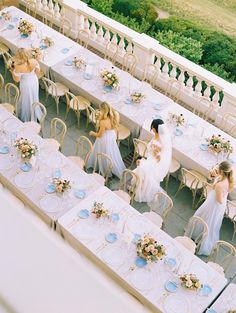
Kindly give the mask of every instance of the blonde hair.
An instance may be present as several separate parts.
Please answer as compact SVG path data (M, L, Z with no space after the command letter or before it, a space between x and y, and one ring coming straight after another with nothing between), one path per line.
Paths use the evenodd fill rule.
M234 173L230 162L228 161L224 161L219 164L219 171L223 174L223 178L227 178L227 179L229 183L229 189L233 189L234 185Z
M29 66L30 68L30 59L32 59L32 56L30 50L23 48L19 48L17 51L16 56L15 54L14 61L15 61L17 65L21 65L26 63L28 67Z
M112 128L117 128L119 124L119 113L115 110L106 102L102 102L100 105L100 110L103 114L103 117L104 119L108 118L110 119Z

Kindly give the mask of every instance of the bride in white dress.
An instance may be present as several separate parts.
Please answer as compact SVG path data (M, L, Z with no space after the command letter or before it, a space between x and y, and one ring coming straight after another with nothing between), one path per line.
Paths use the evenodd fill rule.
M150 202L154 199L155 195L160 189L160 182L164 179L168 172L171 164L172 154L172 145L170 132L161 119L154 119L151 124L151 129L155 137L148 143L147 150L147 159L141 159L137 164L137 168L133 171L139 176L139 183L137 187L135 197L135 201L140 202Z
M234 185L233 170L231 165L229 161L225 161L220 163L217 169L216 168L212 174L212 177L217 176L216 182L214 185L214 189L208 194L207 198L204 203L200 206L194 215L202 218L206 222L208 226L209 232L206 238L202 242L200 248L198 252L199 255L204 255L209 256L215 242L219 240L220 234L220 230L224 216L226 208L227 197L229 192L233 189ZM193 236L193 239L199 235L201 229L198 225L195 229Z
M20 120L24 122L31 120L31 116L32 104L35 102L39 102L39 84L37 74L41 73L40 72L40 67L38 61L32 58L30 51L23 48L19 48L13 60L14 62L11 71L14 81L20 82L20 96L19 101L17 107L17 111L16 113ZM35 115L39 120L42 113L39 107L36 107L35 111Z
M93 136L97 139L94 144L93 149L89 158L87 167L94 167L95 158L97 153L103 153L109 156L113 163L112 173L116 176L120 178L123 171L126 168L122 159L116 140L117 138L116 129L119 123L119 114L105 102L100 104L99 117L99 131L97 132L90 131L89 135ZM104 174L104 170L107 164L102 162L99 163L101 173Z

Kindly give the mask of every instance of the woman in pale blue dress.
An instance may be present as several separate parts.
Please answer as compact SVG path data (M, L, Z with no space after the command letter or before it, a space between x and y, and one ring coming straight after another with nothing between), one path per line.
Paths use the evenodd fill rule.
M117 137L115 128L116 129L119 123L119 116L117 111L113 110L105 101L100 105L99 126L99 131L97 132L90 131L89 135L96 138L88 163L87 167L93 167L97 153L103 153L107 155L112 159L113 165L112 172L115 176L120 177L122 173L125 168L124 162L123 161L116 141ZM106 165L107 166L106 162L99 164L101 173L104 175L105 170Z
M227 161L223 161L219 165L212 174L212 177L218 176L214 185L214 189L208 194L207 198L204 203L200 206L194 215L200 217L207 223L209 232L206 238L202 242L200 248L198 252L199 255L209 255L216 241L218 241L220 236L220 230L223 220L226 208L227 197L229 192L233 189L234 185L233 170L231 164ZM201 227L197 225L193 235L193 239L197 237L201 231Z
M34 102L39 102L39 84L37 74L41 73L40 72L40 67L38 61L32 58L30 51L21 47L17 52L14 58L14 65L11 69L12 76L15 82L20 82L20 96L19 101L17 106L17 110L16 114L22 122L31 121L31 116L32 106ZM39 107L36 107L35 114L36 118L40 119L41 111Z

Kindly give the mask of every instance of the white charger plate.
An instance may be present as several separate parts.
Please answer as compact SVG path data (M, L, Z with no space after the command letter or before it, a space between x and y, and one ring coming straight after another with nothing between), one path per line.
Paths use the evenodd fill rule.
M47 164L52 168L62 168L64 165L64 159L63 155L59 152L57 151L55 151L51 153L48 158Z
M95 238L96 238L96 232L95 228L91 225L85 222L84 224L82 221L82 219L79 223L79 226L74 233L74 235L80 239L85 240L91 240Z
M22 172L16 175L15 178L15 183L18 187L23 188L29 188L34 186L35 182L35 174L33 170L29 172Z
M118 267L122 265L124 262L126 257L126 253L124 248L123 250L122 247L115 245L116 246L111 246L109 245L102 251L101 256L104 262L114 267Z
M0 154L0 169L2 170L6 170L11 168L14 164L11 159L10 160L9 154Z
M169 295L164 301L164 306L165 312L172 313L189 313L190 311L190 305L187 299L180 295L174 294L173 295Z
M41 199L40 202L40 206L43 210L44 211L48 213L55 213L61 210L62 209L61 204L61 202L59 198L55 195L47 195Z
M146 268L150 265L147 265L143 268L137 268L133 271L130 273L129 278L130 281L133 286L137 289L141 291L147 291L152 289L154 285L155 281L153 273Z

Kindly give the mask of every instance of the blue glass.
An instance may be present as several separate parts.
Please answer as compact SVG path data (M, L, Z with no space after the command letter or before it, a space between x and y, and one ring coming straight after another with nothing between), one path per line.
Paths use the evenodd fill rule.
M21 36L20 34L21 38L28 38L29 35L27 34L21 34Z
M9 147L7 146L2 146L4 147L0 147L0 154L8 154L9 152Z
M111 216L112 221L117 222L118 222L120 218L118 213L112 213Z
M61 178L62 174L61 175L61 170L59 169L55 169L54 173L53 174L53 178L57 178L57 179Z
M69 52L69 49L67 48L63 48L61 51L61 53L65 54Z
M74 196L79 199L84 199L86 195L86 192L83 190L75 190L74 192Z
M105 236L106 241L110 243L115 243L113 242L117 241L118 237L117 239L117 234L115 233L110 233Z
M206 313L217 313L215 310L210 308L211 309L207 309Z
M165 288L168 292L172 292L172 293L177 291L178 287L178 284L176 282L168 280L165 284Z
M132 104L132 100L130 98L126 98L124 101L125 104Z
M111 92L113 88L110 86L104 86L104 90L107 92Z
M133 238L132 243L136 244L138 241L139 240L141 239L141 235L137 233L135 233Z
M55 185L53 183L49 183L46 187L45 189L47 193L54 193L56 189L55 190Z
M177 263L175 258L168 258L167 256L164 260L164 263L173 268L175 267Z
M212 288L208 285L203 285L201 289L200 290L200 294L204 296L208 296L212 291Z
M200 149L204 151L207 151L208 149L208 144L200 144Z
M32 165L28 163L23 163L20 167L21 170L25 172L29 172L32 168Z
M141 267L143 267L147 265L147 261L144 259L140 257L137 257L135 261L136 266Z
M176 136L180 136L184 133L183 132L181 129L177 128L175 130L175 134Z
M47 48L47 46L42 44L40 46L39 44L39 49L42 50L48 49Z
M79 211L78 216L83 219L85 219L89 217L89 211L87 209L83 209Z

